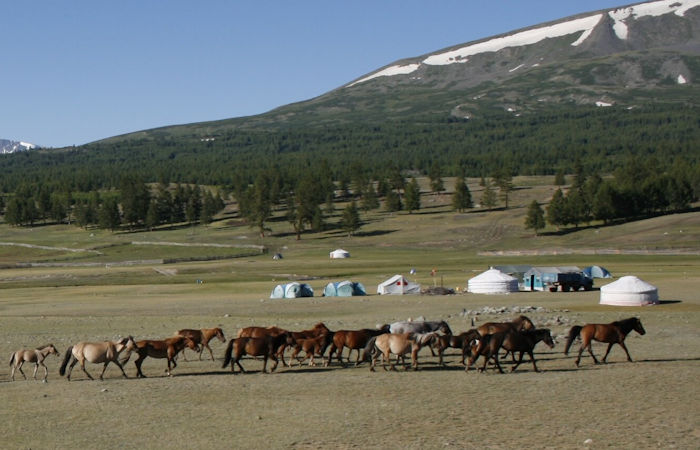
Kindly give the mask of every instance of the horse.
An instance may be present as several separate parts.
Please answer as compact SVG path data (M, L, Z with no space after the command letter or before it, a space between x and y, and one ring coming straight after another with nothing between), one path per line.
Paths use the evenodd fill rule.
M452 331L446 321L442 320L440 321L400 321L390 324L390 328L389 332L395 334L412 332L413 333L428 333L438 331L442 332L444 334L452 334ZM436 355L431 345L430 348L432 356Z
M93 342L80 342L68 348L65 354L63 362L59 370L61 376L65 375L69 381L74 365L79 362L82 370L91 380L95 380L87 371L85 367L85 362L97 363L104 363L103 369L99 378L103 381L103 376L108 364L112 362L119 367L124 377L128 378L123 368L122 364L118 361L119 354L125 350L132 350L137 346L132 336L121 339L113 341ZM66 370L70 360L70 365L66 376Z
M385 324L381 328L375 329L345 330L339 330L334 333L327 360L324 366L328 366L332 360L333 354L337 351L337 357L338 361L343 367L347 367L347 364L343 362L342 355L344 347L348 347L350 352L348 355L348 362L350 359L350 354L353 350L357 350L357 356L355 366L359 365L360 361L360 350L363 349L371 338L389 332L389 325Z
M325 344L321 352L321 356L323 354L330 343L331 343L333 331L329 330L323 322L319 322L311 329L300 331L290 331L288 332L294 342L301 340L316 338L323 335L327 335L331 337L331 340L324 340ZM287 346L285 345L281 347L279 356L281 357L283 365L289 367L290 365L284 359L284 352Z
M435 342L434 346L437 350L439 358L439 365L444 366L443 359L443 353L446 348L456 348L461 350L462 354L461 364L465 366L465 361L466 355L469 349L469 345L471 341L481 336L476 329L472 329L454 336L450 334L437 336Z
M476 341L472 349L472 355L469 360L465 371L471 366L480 355L484 356L484 363L480 371L484 371L489 359L494 358L495 364L501 374L503 371L498 360L498 352L501 347L513 353L520 352L519 359L515 365L511 367L511 373L521 364L524 353L527 352L533 364L534 371L539 373L533 353L534 348L538 342L542 341L552 349L555 345L549 329L535 329L520 332L511 330L484 336Z
M605 363L613 345L616 343L620 345L626 353L628 362L633 362L624 341L627 335L633 330L643 336L646 332L639 318L633 317L619 321L616 321L609 324L587 324L583 326L573 326L570 330L568 335L564 352L566 356L574 340L580 335L583 343L579 349L578 356L575 363L578 368L583 350L587 348L596 365L599 363L592 351L591 341L594 340L599 342L608 343L608 348L601 362Z
M11 379L14 381L15 370L18 369L26 381L27 378L22 369L22 367L25 362L34 363L35 365L33 377L36 380L37 371L40 365L44 368L45 372L42 382L47 382L48 369L44 363L44 360L48 355L53 354L59 356L59 352L53 344L48 344L48 345L36 348L37 349L21 349L14 352L10 359L9 364L12 368L11 373Z
M418 364L417 355L419 350L424 346L432 344L438 334L437 332L432 332L428 333L388 333L379 335L371 338L368 344L371 353L373 353L370 371L374 372L377 359L381 354L383 368L387 371L386 364L387 360L390 365L390 370L396 370L395 365L391 363L390 355L393 354L397 355L396 364L401 358L402 364L405 364L404 355L410 351L412 360L411 366L413 370L417 370Z
M202 329L184 329L176 331L176 335L184 336L192 340L197 344L209 350L212 361L215 360L212 349L209 347L208 342L215 337L219 339L223 344L227 341L221 328L217 327L216 328ZM182 351L183 359L187 362L184 349ZM201 362L202 352L200 349L199 354L199 359Z
M527 317L522 315L509 322L487 322L478 327L477 330L481 336L492 334L498 332L503 332L511 330L518 331L523 331L535 329L533 322Z
M135 350L138 354L135 365L137 369L137 378L146 378L141 369L142 364L146 357L159 358L167 358L167 368L166 372L168 376L172 376L171 372L177 365L175 356L186 348L199 352L199 347L195 341L185 336L175 336L162 340L141 340L136 342ZM131 350L122 362L126 363L131 355Z
M294 349L290 357L290 360L295 359L299 362L300 367L305 360L310 358L309 366L315 366L314 357L318 356L322 357L326 349L332 342L334 333L325 333L313 338L305 338L295 339L293 346ZM305 352L305 356L301 361L296 357L302 350Z
M274 362L274 366L270 369L270 373L274 371L277 367L278 363L277 355L280 347L293 344L293 341L289 333L283 333L275 336L257 337L244 337L232 339L229 342L225 352L225 356L222 368L225 368L231 362L231 371L235 373L235 364L237 364L241 372L246 373L240 363L241 357L245 355L256 356L263 356L264 362L262 373L266 373L267 359L271 358Z

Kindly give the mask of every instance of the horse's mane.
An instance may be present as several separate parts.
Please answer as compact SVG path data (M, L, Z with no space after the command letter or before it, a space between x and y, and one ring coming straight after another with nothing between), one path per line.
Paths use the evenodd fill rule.
M618 321L613 322L612 324L620 328L624 333L628 333L632 330L633 330L636 324L639 320L637 317L632 317Z

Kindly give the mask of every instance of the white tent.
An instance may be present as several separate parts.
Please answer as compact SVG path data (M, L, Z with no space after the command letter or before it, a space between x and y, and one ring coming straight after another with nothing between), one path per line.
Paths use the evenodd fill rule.
M634 276L624 276L616 281L600 287L600 304L623 306L641 306L659 303L658 290L655 286L641 280Z
M518 281L517 279L498 270L492 268L472 278L468 282L468 292L490 294L496 294L514 292L518 292Z
M396 275L378 285L377 289L377 293L381 295L388 294L396 294L400 295L405 294L420 294L420 285L416 283L409 281L401 275Z
M337 259L348 258L350 257L350 253L342 249L337 249L331 252L330 253L330 259Z
M269 298L286 298L309 297L313 297L314 293L312 287L304 283L292 282L290 283L277 285L272 291Z

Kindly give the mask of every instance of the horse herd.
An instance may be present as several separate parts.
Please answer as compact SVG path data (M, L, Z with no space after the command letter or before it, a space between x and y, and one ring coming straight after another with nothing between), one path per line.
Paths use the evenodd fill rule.
M341 366L347 367L354 349L357 353L355 365L368 361L373 372L380 357L384 370L396 370L396 364L406 365L405 356L410 353L412 369L418 369L418 351L427 346L434 356L439 356L439 366L444 366L443 353L448 347L461 350L461 362L467 372L479 357L483 357L482 372L492 360L494 368L503 373L499 360L499 352L502 348L512 359L511 372L519 366L526 352L529 356L535 371L539 371L533 353L534 347L541 341L551 348L555 345L549 329L536 328L531 320L523 315L509 322L490 322L455 336L446 321L401 321L375 328L330 331L322 321L309 330L291 331L274 326L268 327L253 326L239 329L235 339L230 339L225 351L222 369L230 364L232 373L237 365L241 372L246 372L240 361L245 355L263 359L263 373L267 373L267 363L270 358L273 362L270 372L276 370L280 358L284 366L291 366L295 361L300 367L307 358L311 367L315 365L315 358L322 358L326 367L332 363L334 355ZM118 366L124 377L128 378L124 366L134 352L138 355L135 364L138 377L143 377L142 364L147 357L167 359L167 376L177 365L177 356L188 348L199 353L200 361L204 348L208 349L212 360L216 360L208 342L215 338L226 343L222 328L179 330L174 336L160 340L134 340L132 336L113 341L77 343L67 349L59 370L60 375L70 380L72 369L78 363L88 378L94 379L84 366L86 362L103 365L100 380L110 362ZM609 344L602 361L605 362L614 344L618 344L624 349L628 361L632 361L624 340L632 330L646 334L641 322L636 316L627 319L606 324L590 324L572 327L568 333L564 352L567 356L573 341L580 337L581 343L575 365L579 366L583 351L587 349L595 363L600 363L592 351L591 344L593 340ZM34 380L39 366L44 368L44 383L47 379L48 369L43 361L50 354L60 355L55 346L50 344L36 349L22 349L13 353L10 359L12 381L17 370L26 378L21 366L26 362L35 364ZM285 361L284 356L286 348L291 348L290 362ZM346 346L349 350L346 363L341 355ZM395 364L391 360L391 355L396 355ZM305 357L298 358L302 351Z

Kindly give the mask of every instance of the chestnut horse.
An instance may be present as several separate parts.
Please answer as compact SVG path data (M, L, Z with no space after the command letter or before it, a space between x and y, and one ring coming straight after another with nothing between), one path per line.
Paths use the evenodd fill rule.
M136 345L132 335L122 339L113 341L93 342L80 342L68 348L65 354L63 362L59 370L61 376L65 375L70 382L71 373L75 364L79 362L83 372L92 380L94 379L87 371L85 367L85 362L97 363L104 363L103 369L99 378L103 381L103 376L109 363L112 362L119 367L124 377L128 378L119 359L119 354L125 350L133 350ZM66 368L70 360L70 366L66 375Z
M265 359L262 373L266 373L267 359L271 358L274 362L274 366L270 369L270 373L274 371L277 367L278 363L277 355L280 348L294 343L291 337L288 333L283 333L275 336L257 337L243 337L232 339L229 342L225 352L225 356L222 368L224 368L231 362L231 371L235 374L235 364L237 364L241 372L246 373L240 363L241 357L245 355L256 356L261 356Z
M476 329L472 329L454 336L450 334L444 335L440 335L436 337L434 346L437 351L439 358L439 365L444 366L443 355L444 350L448 348L453 348L460 349L462 354L461 364L465 366L466 355L470 348L470 344L473 340L481 337Z
M178 330L176 334L182 336L189 338L197 344L209 350L212 361L215 360L212 350L209 346L208 343L211 339L215 337L224 344L226 341L224 334L221 328L217 327L216 328L202 329L186 329ZM187 362L184 349L182 351L183 359ZM199 359L201 362L202 352L200 348L199 355Z
M632 359L624 342L627 335L633 330L643 336L646 332L639 318L633 317L619 321L616 321L609 324L587 324L583 326L573 326L568 335L564 352L567 356L572 343L580 335L583 343L579 349L578 356L575 363L578 368L583 350L587 348L596 365L599 363L592 351L591 342L593 340L604 343L608 343L607 350L602 360L605 363L613 345L617 343L623 348L627 356L627 361L632 362Z
M417 370L418 364L417 355L420 349L433 343L438 333L434 332L428 333L388 333L379 335L370 339L368 346L372 355L372 359L370 371L375 371L376 362L381 354L383 368L387 371L386 364L388 360L391 370L396 370L395 366L391 361L390 357L392 353L397 355L396 362L398 364L400 358L405 365L404 355L410 351L412 360L411 366L413 370Z
M375 329L345 330L339 330L334 333L327 360L324 366L328 366L332 360L333 354L337 351L337 357L338 361L343 367L347 367L347 364L343 362L342 355L344 347L348 347L350 352L348 355L348 363L350 359L350 354L353 350L357 350L357 356L355 366L359 365L360 361L360 350L364 348L372 337L389 332L389 325L385 324L381 328Z
M297 360L300 367L305 360L310 358L309 366L315 366L314 356L322 357L326 349L332 342L334 333L325 333L313 338L304 338L294 339L293 350L289 360ZM297 356L302 350L306 353L303 359L299 360Z
M48 344L48 345L34 349L21 349L13 353L9 363L12 368L11 373L11 379L14 381L15 370L18 369L26 381L27 378L22 369L22 367L25 362L34 363L35 366L33 374L33 378L36 379L37 370L41 364L45 371L43 382L47 382L48 369L43 362L46 357L51 354L59 355L58 351L53 344Z
M476 340L472 349L472 354L468 362L466 369L468 371L470 366L474 363L479 356L484 356L484 363L480 371L484 371L489 360L493 358L500 373L504 373L498 360L498 352L501 347L513 353L520 352L519 361L510 368L512 372L521 364L524 353L527 352L533 364L534 371L539 372L536 363L533 352L535 346L538 342L542 341L552 349L555 345L549 329L535 329L520 332L514 331L499 332L484 336L480 339Z
M136 342L135 350L139 356L135 361L135 365L137 369L137 378L146 378L141 369L142 363L147 357L156 358L167 358L167 367L166 374L171 377L171 370L178 366L177 365L175 356L186 348L200 352L199 346L190 338L183 336L176 336L162 340L141 340ZM131 354L131 350L125 358L123 363L127 362Z

